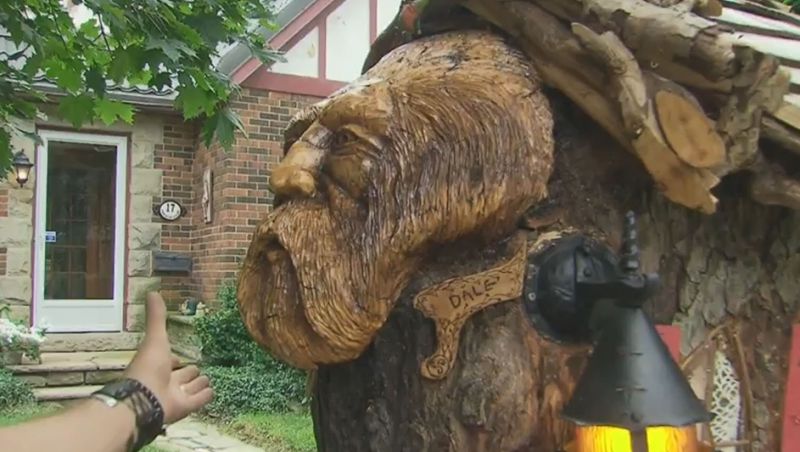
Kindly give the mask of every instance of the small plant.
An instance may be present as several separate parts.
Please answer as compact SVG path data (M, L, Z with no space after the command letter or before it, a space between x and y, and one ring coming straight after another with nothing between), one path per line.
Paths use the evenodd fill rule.
M30 405L35 402L35 397L30 387L24 381L13 376L7 369L0 367L0 411Z
M38 360L40 355L40 347L45 339L45 331L35 327L28 327L20 322L15 322L8 318L6 316L10 309L7 305L0 308L0 352L20 352L32 360Z

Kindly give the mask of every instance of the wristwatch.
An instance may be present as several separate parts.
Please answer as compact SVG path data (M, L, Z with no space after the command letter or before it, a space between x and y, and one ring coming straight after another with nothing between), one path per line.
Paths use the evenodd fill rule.
M136 420L136 428L129 444L128 451L133 452L138 451L151 442L160 435L165 433L164 424L164 413L163 408L157 398L145 385L134 379L126 378L110 383L92 394L92 398L97 399L112 408L120 404L126 405L134 412Z

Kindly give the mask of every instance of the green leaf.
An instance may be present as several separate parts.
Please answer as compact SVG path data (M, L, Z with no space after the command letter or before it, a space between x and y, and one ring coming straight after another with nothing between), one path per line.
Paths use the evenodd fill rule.
M93 98L86 94L70 95L63 98L60 103L58 109L61 116L72 124L74 128L78 128L85 123L91 121L94 117L94 110L95 102Z
M190 85L188 86L182 86L178 88L179 94L175 101L181 105L185 119L191 119L199 116L209 110L213 104L213 100L208 97L206 92L195 86Z
M129 124L133 122L133 107L128 104L106 98L102 98L97 100L95 107L95 113L106 125L110 125L114 123L119 119Z
M165 87L172 87L172 78L170 72L159 72L150 80L150 85L158 90L162 90Z
M92 90L101 97L105 95L106 89L106 81L104 76L101 70L97 67L93 67L86 71L85 76L86 83L87 87Z
M101 36L100 30L97 24L94 20L87 20L80 26L78 30L84 37L88 39L93 40Z
M68 60L55 60L51 59L46 70L46 74L50 80L54 81L57 85L68 92L73 93L79 91L82 85L81 72L77 69L77 65L73 62Z
M10 171L12 155L11 144L11 137L8 131L4 127L0 127L0 175L1 173L0 179Z
M146 49L160 49L171 61L176 62L180 59L183 54L192 57L197 54L186 45L181 41L158 39L151 39L147 44Z
M115 53L108 70L108 75L114 82L119 83L123 82L134 66L130 52L126 49L118 49Z
M235 133L237 130L244 133L245 129L238 115L228 108L223 108L218 118L216 129L216 135L222 146L227 150L231 148L235 140Z
M41 69L42 63L42 56L38 53L34 53L34 54L26 58L26 60L22 70L27 76L32 77L36 75Z

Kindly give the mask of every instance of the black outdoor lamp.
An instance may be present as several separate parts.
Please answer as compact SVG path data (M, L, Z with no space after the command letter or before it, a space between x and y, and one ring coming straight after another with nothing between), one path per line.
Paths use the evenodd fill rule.
M19 184L21 189L29 179L30 171L33 165L23 150L21 150L14 154L12 163L16 176L16 180Z
M562 415L577 425L575 443L577 452L697 452L699 448L695 424L709 421L711 416L697 397L642 308L643 302L654 293L658 285L658 274L641 274L634 215L629 212L626 217L622 254L618 260L609 249L582 237L568 239L542 254L538 274L527 283L536 291L535 303L526 303L533 322L556 340L594 342L593 351Z

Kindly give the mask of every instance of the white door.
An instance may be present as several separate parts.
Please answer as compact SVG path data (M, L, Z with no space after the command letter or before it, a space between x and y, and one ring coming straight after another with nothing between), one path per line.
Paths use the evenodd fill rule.
M41 130L42 145L38 146L36 158L36 202L34 250L34 324L54 332L122 331L123 313L126 201L127 137L59 131Z

